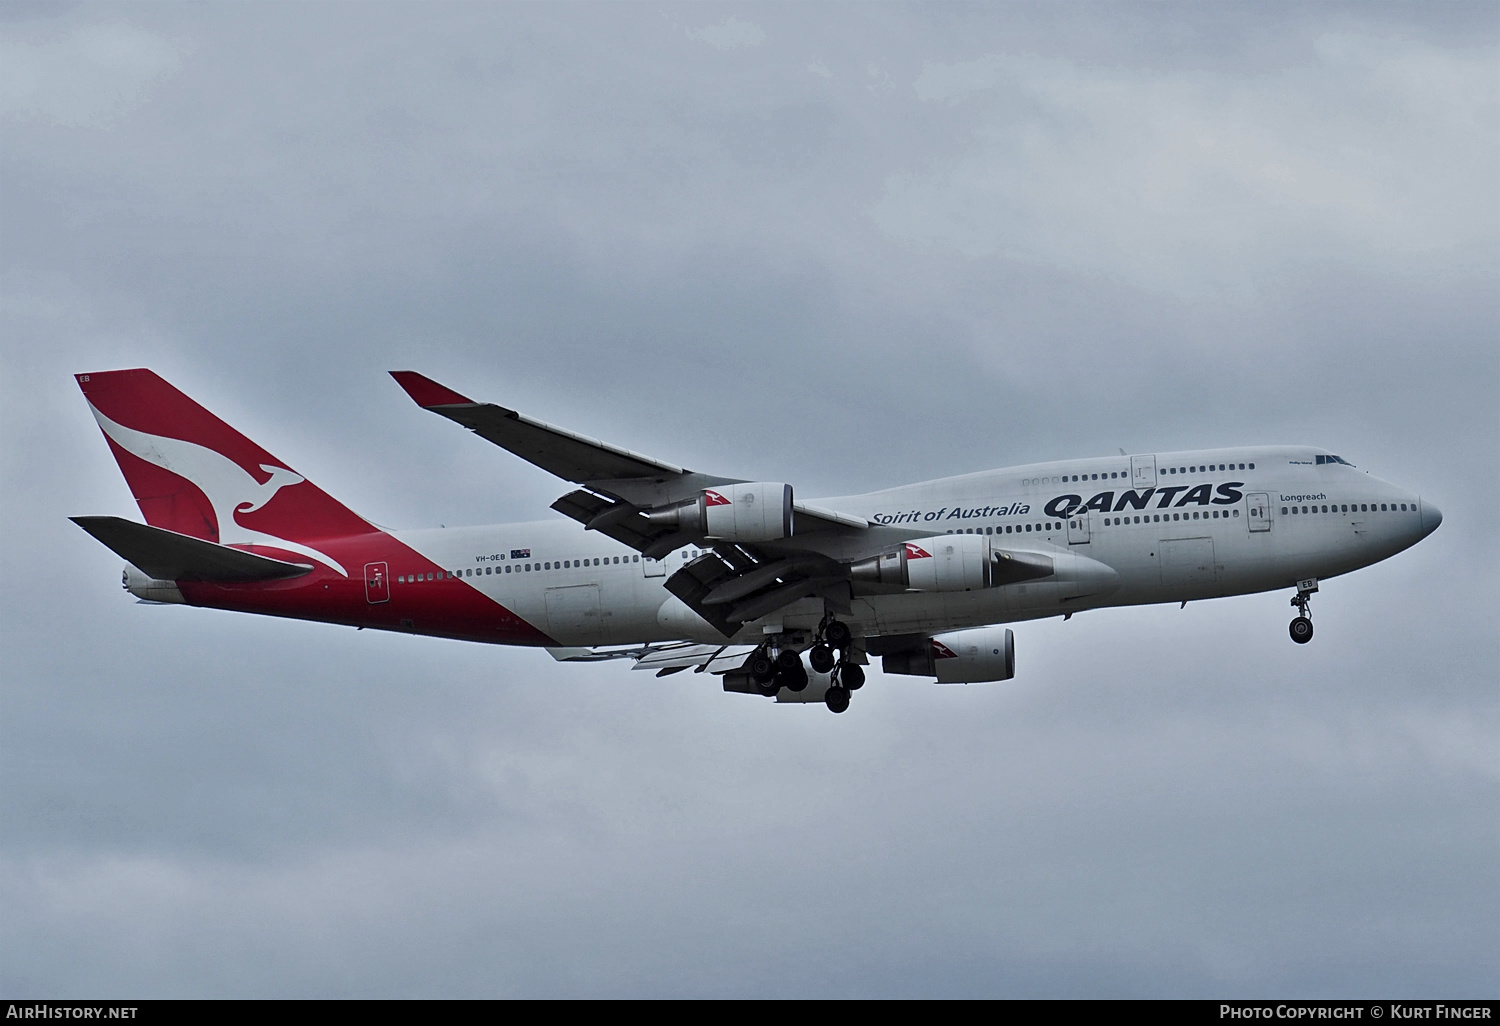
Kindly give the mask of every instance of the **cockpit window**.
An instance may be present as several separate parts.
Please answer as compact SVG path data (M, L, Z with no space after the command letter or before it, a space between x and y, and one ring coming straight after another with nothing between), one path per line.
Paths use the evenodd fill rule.
M1354 465L1341 457L1336 455L1316 455L1315 459L1316 465L1333 464L1338 464L1353 467Z

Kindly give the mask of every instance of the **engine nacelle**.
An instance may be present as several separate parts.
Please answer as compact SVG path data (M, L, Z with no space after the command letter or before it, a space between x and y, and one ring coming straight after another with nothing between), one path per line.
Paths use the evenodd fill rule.
M126 564L122 576L122 583L125 590L136 597L150 602L169 603L185 603L186 601L175 582L158 580L148 576L132 565Z
M1013 630L1000 627L983 627L950 632L932 637L924 648L888 654L882 657L882 668L885 673L935 677L938 684L960 684L1002 681L1012 679L1015 670Z
M693 500L646 512L646 519L656 525L706 537L746 543L778 540L791 537L793 493L789 483L751 482L705 489Z
M854 563L850 571L850 581L872 584L893 585L923 591L962 591L991 586L992 553L989 539L983 535L955 534L930 537L905 543L898 549Z
M989 537L981 535L955 534L936 536L905 543L899 549L853 563L850 567L850 582L901 587L923 591L961 591L1000 586L1050 576L1055 572L1055 559L1044 554L1011 551L995 547Z

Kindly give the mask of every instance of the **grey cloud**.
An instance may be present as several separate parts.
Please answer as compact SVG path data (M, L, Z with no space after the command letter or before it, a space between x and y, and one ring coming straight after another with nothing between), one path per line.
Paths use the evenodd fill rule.
M112 65L85 85L36 75L0 134L0 564L7 586L0 632L0 982L11 995L1489 995L1497 984L1496 790L1497 434L1495 15L1492 5L843 7L537 7L329 5L307 7L51 6L0 23L0 45L33 65L94 32L166 41L171 60ZM801 495L834 494L1011 463L1102 452L1286 441L1321 444L1435 499L1448 519L1417 549L1323 587L1314 645L1288 643L1286 594L1018 625L1021 674L1011 685L946 689L875 675L844 718L720 693L705 677L558 666L543 654L138 604L118 590L118 563L64 518L136 512L70 374L148 364L364 515L396 527L543 519L555 481L409 404L383 371L407 366L540 417L702 470L794 480ZM722 49L686 35L715 21L754 24L762 42ZM939 98L940 77L977 87Z

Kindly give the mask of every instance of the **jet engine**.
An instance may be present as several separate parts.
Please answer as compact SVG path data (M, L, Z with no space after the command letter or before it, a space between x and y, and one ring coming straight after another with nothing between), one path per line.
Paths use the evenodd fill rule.
M1054 561L1041 554L1005 551L994 548L989 537L981 535L953 534L930 537L904 543L900 548L853 563L850 568L850 582L878 585L888 585L923 591L962 591L992 587L1054 574Z
M792 536L793 487L785 483L752 482L727 485L704 490L695 498L670 506L648 511L645 516L652 524L703 537L750 543L783 539Z
M1010 680L1015 670L1013 631L1002 627L981 627L939 634L928 639L925 646L882 655L883 672L894 674L935 677L938 684L964 684Z

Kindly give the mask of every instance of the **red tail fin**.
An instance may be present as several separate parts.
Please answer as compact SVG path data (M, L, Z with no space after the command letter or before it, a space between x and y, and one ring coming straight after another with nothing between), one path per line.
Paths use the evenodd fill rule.
M76 375L78 381L145 518L150 525L216 542L261 544L328 559L299 543L372 532L374 527L148 369L133 369Z

